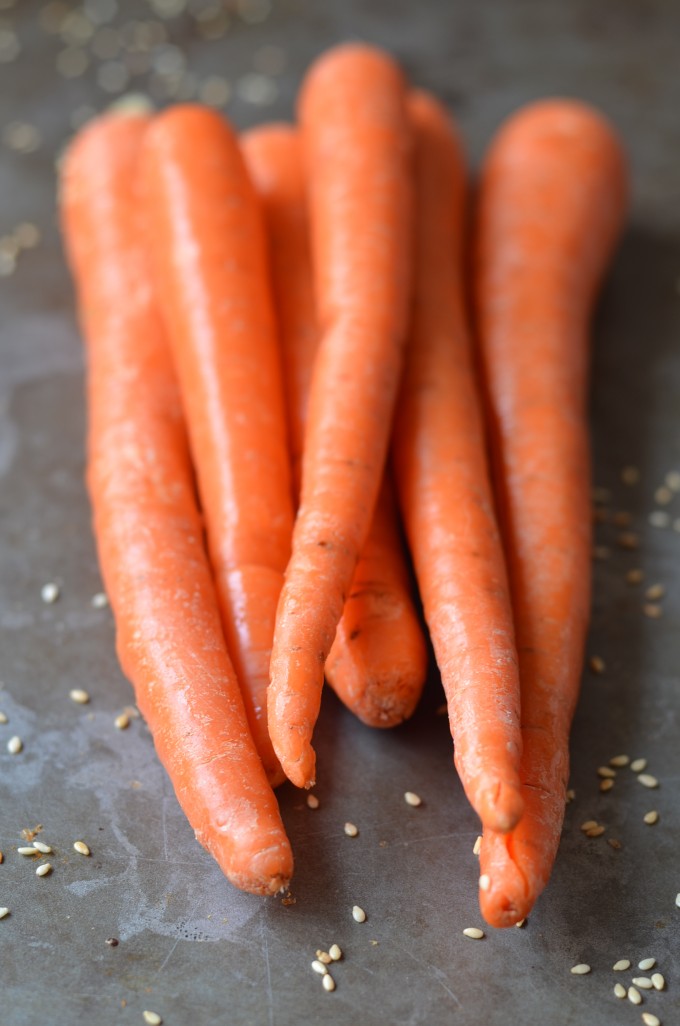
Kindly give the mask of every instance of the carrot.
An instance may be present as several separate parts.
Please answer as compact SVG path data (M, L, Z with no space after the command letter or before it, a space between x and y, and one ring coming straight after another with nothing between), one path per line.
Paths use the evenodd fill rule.
M325 668L326 678L341 699L365 724L388 728L412 715L423 687L427 665L426 648L410 592L410 584L389 481L384 481L370 528ZM294 479L297 494L299 490L307 401L318 340L302 152L298 130L286 125L270 125L247 132L242 138L242 146L249 170L262 202L270 243L273 285L279 319Z
M301 500L293 537L293 550L277 614L268 700L270 731L274 747L288 778L299 786L310 787L315 780L315 755L310 741L320 705L324 667L349 590L359 554L367 536L383 470L392 412L401 368L409 292L410 146L403 79L396 65L384 54L367 46L347 45L331 51L314 64L303 86L300 113L309 187L314 260L321 339L310 392L303 462Z
M568 735L578 693L590 604L590 551L589 450L586 417L588 362L588 323L596 291L621 228L626 196L626 173L621 148L610 126L594 111L579 103L554 99L529 106L510 119L491 146L482 174L476 235L476 302L500 505L509 566L520 664L523 749L521 775L526 814L510 835L485 832L480 865L489 885L480 895L483 914L494 926L508 926L525 917L547 882L557 850L564 811L568 769Z
M236 886L257 893L273 893L286 884L292 874L292 856L275 799L250 734L238 684L226 650L210 570L202 541L202 525L194 494L193 475L175 378L141 243L140 206L134 187L137 163L149 118L117 115L100 118L80 134L67 153L63 167L61 211L67 249L78 292L80 316L87 344L88 434L88 481L102 573L115 616L119 657L181 805L197 836Z
M442 106L428 94L417 90L408 98L415 145L416 214L414 309L395 426L394 463L403 516L428 626L447 699L456 766L468 797L485 825L508 831L523 813L518 770L521 748L518 674L511 603L500 536L495 517L481 407L472 359L472 348L463 295L463 248L466 193L464 159L454 127Z
M281 372L268 274L266 244L261 213L235 137L221 117L203 107L178 106L157 118L146 137L141 160L149 243L162 313L170 336L206 522L209 548L228 648L240 681L255 742L272 783L283 779L266 727L266 694L276 608L290 551L293 515Z

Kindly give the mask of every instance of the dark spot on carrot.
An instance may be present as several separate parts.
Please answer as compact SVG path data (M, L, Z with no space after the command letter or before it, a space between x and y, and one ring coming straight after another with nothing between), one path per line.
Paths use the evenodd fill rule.
M360 629L356 628L350 633L349 638L350 641L354 640L359 636L361 632Z

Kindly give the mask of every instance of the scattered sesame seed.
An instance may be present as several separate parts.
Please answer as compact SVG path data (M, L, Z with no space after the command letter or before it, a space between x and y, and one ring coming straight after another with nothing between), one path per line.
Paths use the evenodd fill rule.
M571 968L570 972L575 975L583 975L587 974L591 972L591 966L585 963L581 963L576 965Z
M4 860L4 855L2 851L0 851L0 863L1 865Z
M647 825L653 825L657 823L659 819L659 812L656 810L651 810L644 815L643 820Z
M614 986L614 993L617 998L622 999L626 998L626 989L621 983L616 983Z
M322 986L326 991L331 992L335 989L335 983L334 979L329 974L325 974L322 980Z
M665 986L665 978L661 973L657 972L652 975L651 979L655 990L660 991L664 990Z
M667 505L673 500L673 493L671 489L664 485L657 488L654 493L654 499L657 504L661 506Z
M643 614L649 618L658 619L663 615L663 608L657 603L646 603L643 607Z
M599 785L599 790L602 792L606 792L610 790L614 787L614 779L602 779Z
M663 584L657 583L646 589L645 594L646 598L654 601L663 598L665 593L665 588Z
M474 844L473 849L473 855L479 856L481 850L482 842L482 835L478 835Z
M51 872L52 868L51 864L48 862L42 864L37 867L36 871L36 875L40 877L46 876Z
M604 674L606 667L605 661L599 656L595 655L589 658L589 666L592 671L597 674Z
M347 821L344 825L344 832L347 836L351 837L355 837L358 835L359 831L355 824Z
M587 837L591 838L595 838L601 836L605 833L605 828L603 825L599 825L590 829L585 832Z
M311 793L306 796L306 803L309 808L314 810L319 808L319 799L315 794Z
M161 1026L162 1020L161 1016L157 1013L153 1011L144 1010L142 1014L145 1022L149 1026Z
M77 78L84 74L90 63L88 55L85 50L78 46L71 45L60 51L57 56L56 67L57 72L63 77L69 79Z
M637 781L645 787L650 789L657 788L659 784L658 780L653 775L645 773L637 775Z
M651 979L647 977L633 977L632 982L637 988L645 990L649 990L653 989L653 984Z
M91 604L93 608L99 609L108 606L108 596L103 592L99 592L92 596L91 600Z
M30 249L35 247L40 241L40 232L36 225L30 222L22 222L14 229L13 236L19 249Z
M677 895L676 893L675 903L676 907L680 907L680 891Z
M591 830L599 826L597 820L592 819L581 823L580 830L586 833Z
M20 121L12 121L6 125L3 131L3 142L11 149L20 153L27 154L35 152L40 146L41 142L41 138L40 134L35 126L29 123Z
M311 967L313 971L321 975L324 975L328 973L327 965L321 961L316 959L311 962Z
M130 724L130 718L127 713L121 713L115 718L114 723L115 727L120 730L123 730L128 728Z
M3 712L0 711L0 724L4 724L8 723L8 719L7 715Z
M105 943L109 946L111 947L115 947L119 945L119 940L114 937L110 937L106 939Z
M630 768L633 772L638 773L643 772L647 765L647 760L644 758L638 758L630 763Z
M605 487L595 486L592 490L592 501L597 504L606 504L611 498L611 491Z
M618 768L627 766L630 761L629 755L623 754L612 757L609 761L610 765Z
M639 537L635 532L629 531L623 531L617 537L617 542L620 548L631 551L636 550L639 546L640 542Z
M90 850L88 846L84 841L78 840L73 845L75 851L80 854L84 856L90 856Z
M638 1005L642 1003L642 997L639 991L633 986L628 987L627 995L628 999L632 1004Z
M674 492L680 492L680 471L676 470L670 470L665 476L665 481L668 488Z
M514 924L516 928L522 928L525 924L527 920L526 919L525 917Z
M488 874L482 874L479 878L479 888L483 891L488 891L491 885L491 881Z
M329 955L333 961L339 961L342 957L342 951L337 944L332 944L329 949Z
M331 964L332 959L329 953L320 949L316 951L316 956L317 960L325 965Z
M667 511L659 509L653 511L649 514L648 521L651 526L661 529L669 527L671 523L671 516Z
M653 968L656 964L656 959L653 957L643 958L638 964L638 967L640 970L647 971Z
M594 560L601 561L605 561L611 557L611 550L608 546L602 545L594 545L592 552L592 556Z
M82 689L73 689L69 692L69 696L72 701L79 704L87 704L90 700L90 696L88 692Z
M404 792L404 799L407 804L412 807L417 807L422 804L422 800L419 795L410 791Z
M470 939L482 940L485 936L484 931L478 928L474 927L470 927L463 929L463 935Z
M7 907L0 907L0 919L4 918L10 913L10 909Z
M645 1013L642 1013L642 1020L645 1026L661 1026L659 1018L655 1015L646 1011Z
M17 848L17 853L23 856L27 856L34 855L38 853L38 849L33 845L29 846L22 846Z
M246 102L255 105L267 105L272 103L276 100L278 93L278 85L273 79L257 73L247 73L237 81L237 90L241 99Z
M49 854L53 852L51 846L41 841L36 840L32 842L35 849L42 854Z
M231 86L227 79L220 76L213 75L205 79L201 84L198 91L198 95L201 102L207 105L219 108L225 106L228 102L231 96Z
M358 905L354 905L352 909L352 915L354 920L358 923L362 923L366 921L366 914L364 910Z
M20 737L14 735L7 743L7 749L10 754L17 754L21 752L23 748L23 743Z
M571 802L575 799L576 795L575 789L567 789L565 796L566 802L567 804Z
M42 586L41 591L41 595L42 601L48 604L54 603L60 597L60 590L59 585L53 582L49 582Z
M637 584L641 583L644 578L644 574L642 570L638 568L635 568L628 570L625 576L627 583L632 584Z
M628 465L622 468L620 476L622 483L628 486L632 486L638 483L640 479L640 471L636 466Z
M607 843L615 850L621 850L622 846L621 842L615 838L608 838Z
M615 526L622 527L628 527L632 521L632 516L630 512L626 511L616 511L612 517L612 521Z
M612 779L616 777L616 770L608 766L600 766L597 770L597 775L603 778Z

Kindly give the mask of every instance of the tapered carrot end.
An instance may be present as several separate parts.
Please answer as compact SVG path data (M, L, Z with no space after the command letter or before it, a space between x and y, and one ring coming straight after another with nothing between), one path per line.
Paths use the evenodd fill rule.
M483 786L476 791L474 805L480 817L485 828L505 834L512 830L519 823L524 811L524 803L519 784L517 786L499 781L489 782L485 781Z
M499 928L511 927L526 917L533 906L536 896L528 892L526 881L518 867L512 860L508 859L501 877L497 878L492 874L480 876L480 907L484 918L489 925Z
M206 846L232 884L241 890L260 895L273 895L288 886L293 873L293 854L287 838L282 830L280 836L273 838L273 844L263 849L254 849L245 841L236 848L233 838L224 838L224 846L212 842Z
M307 744L296 759L290 759L281 752L277 753L280 759L283 770L287 778L297 787L308 789L314 786L316 774L316 758L314 750L311 745Z

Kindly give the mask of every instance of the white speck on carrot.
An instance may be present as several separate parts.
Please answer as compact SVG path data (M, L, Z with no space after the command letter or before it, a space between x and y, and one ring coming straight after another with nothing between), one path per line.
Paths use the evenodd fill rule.
M478 835L474 844L473 849L473 855L479 856L481 851L482 841L482 835Z
M479 878L479 888L483 891L488 891L491 885L491 881L488 874L482 874Z

